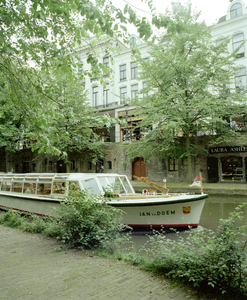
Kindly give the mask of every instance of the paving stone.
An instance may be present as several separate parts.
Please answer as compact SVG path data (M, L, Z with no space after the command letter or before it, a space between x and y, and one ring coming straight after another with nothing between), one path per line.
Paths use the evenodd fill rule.
M27 233L20 230L0 226L0 299L5 300L24 299L31 300L35 299L40 300L52 299L65 300L71 299L86 300L135 300L139 299L144 300L181 300L185 299L194 300L198 300L198 298L180 288L172 288L168 283L158 278L154 277L149 273L126 264L120 261L113 262L108 259L91 255L88 251L79 251L74 249L68 250L58 250L58 241L41 235Z

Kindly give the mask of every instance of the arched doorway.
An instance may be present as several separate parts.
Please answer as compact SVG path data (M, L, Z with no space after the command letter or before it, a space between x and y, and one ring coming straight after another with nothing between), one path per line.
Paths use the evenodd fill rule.
M134 176L142 177L146 177L146 164L143 158L136 158L133 163L132 166L132 179L134 180L133 176L136 175Z

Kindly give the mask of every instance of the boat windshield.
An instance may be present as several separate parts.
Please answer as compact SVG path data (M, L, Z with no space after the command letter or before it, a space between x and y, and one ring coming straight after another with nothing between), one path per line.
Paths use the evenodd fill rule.
M131 187L126 177L120 177L120 181L121 180L124 187L126 191L126 193L132 193L134 192L132 186Z
M133 193L133 191L129 183L125 177L123 176L114 176L100 177L99 175L98 179L102 187L103 191L111 192L117 194L129 193Z
M81 181L83 188L86 189L89 194L93 194L100 195L101 193L101 191L96 181L96 178L87 178L89 179L81 180Z

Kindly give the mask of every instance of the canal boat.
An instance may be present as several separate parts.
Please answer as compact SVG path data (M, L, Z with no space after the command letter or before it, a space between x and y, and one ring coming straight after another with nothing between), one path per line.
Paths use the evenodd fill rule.
M124 211L122 222L125 224L135 228L148 228L153 227L180 228L197 227L199 223L205 200L209 196L206 194L189 194L183 193L169 194L168 189L164 188L159 194L154 189L151 193L148 189L142 193L135 193L133 186L125 175L101 173L64 173L60 174L44 173L28 173L24 174L0 174L0 209L6 209L11 208L26 213L48 216L53 214L53 207L58 208L62 207L61 202L66 199L70 188L81 190L85 189L91 194L106 196L113 195L116 197L108 198L107 203Z

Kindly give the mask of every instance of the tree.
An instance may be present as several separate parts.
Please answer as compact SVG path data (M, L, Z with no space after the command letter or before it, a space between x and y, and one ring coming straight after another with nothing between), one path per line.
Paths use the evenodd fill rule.
M0 78L8 83L11 94L10 102L17 110L22 112L25 120L36 135L36 140L43 142L41 150L55 154L61 154L60 148L53 147L55 141L50 141L50 136L56 137L48 129L52 129L50 122L55 116L59 119L64 117L56 108L56 100L52 96L59 94L58 85L50 86L45 83L53 79L51 69L54 63L61 73L67 75L68 80L74 80L74 73L72 72L74 61L70 53L83 42L90 41L93 34L96 38L106 35L116 40L127 36L126 22L131 23L137 27L141 37L148 38L151 34L151 27L144 18L139 20L130 6L126 5L124 12L117 8L109 0L96 0L92 1L84 0L70 0L66 1L60 0L3 0L0 4ZM88 55L88 61L92 66L92 73L98 73L101 66L98 62L95 52L91 51ZM46 79L44 83L44 74Z
M14 106L12 104L9 100L12 96L11 91L7 82L1 79L0 80L0 105L1 109L0 114L0 147L5 153L6 170L10 172L10 167L8 164L9 156L14 152L20 150L20 143L23 143L26 137L25 134L27 126L25 119L20 111Z
M56 95L54 95L52 99L56 99L56 105L54 104L54 113L51 117L49 128L43 128L43 134L50 135L50 141L53 147L57 149L61 152L61 158L66 162L66 171L70 173L70 163L68 159L68 154L74 152L88 151L93 161L96 161L104 156L104 151L103 142L100 141L98 136L93 132L92 128L96 126L98 127L111 122L105 117L98 117L95 111L89 104L86 92L75 77L74 81L69 80L66 74L62 75L54 74L54 79L46 85L57 85ZM37 149L40 153L43 152L42 145L42 141L35 140L35 135L32 139L32 134L30 133L30 139L34 141L32 148ZM59 110L59 114L55 113ZM47 129L49 131L45 134Z
M145 159L152 155L157 156L162 160L166 157L183 158L187 157L188 163L188 181L192 181L192 170L191 157L203 148L193 144L194 133L201 132L209 132L216 134L215 143L237 135L237 131L229 130L226 118L231 115L238 115L243 112L242 104L246 99L245 93L235 93L235 89L230 90L237 70L235 66L235 52L231 54L225 49L229 39L217 45L212 40L209 27L204 23L197 23L198 13L193 13L190 5L184 6L179 3L173 3L171 12L168 9L163 19L167 27L167 32L157 44L150 43L149 60L144 60L136 48L135 55L141 67L140 78L146 85L142 92L146 95L141 101L137 99L134 104L139 115L147 117L141 122L141 128L146 128L153 123L153 131L140 141L130 146L130 157L142 154ZM182 140L179 135L183 136Z

